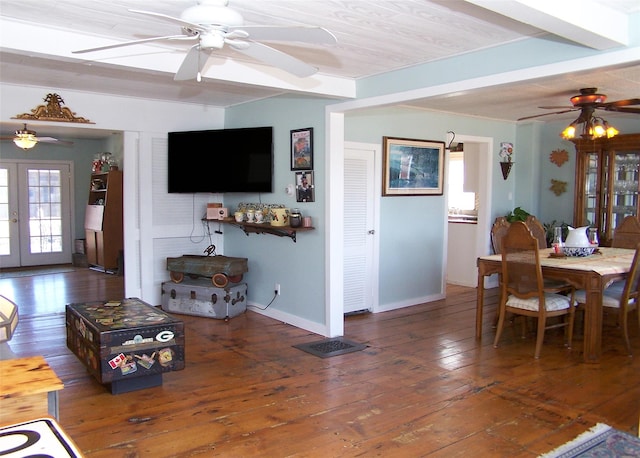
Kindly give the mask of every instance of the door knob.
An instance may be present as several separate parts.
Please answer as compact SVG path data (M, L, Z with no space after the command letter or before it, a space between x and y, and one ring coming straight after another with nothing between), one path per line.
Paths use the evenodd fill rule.
M370 230L369 229L368 234L371 235L375 234L375 231L374 230Z
M17 221L17 218L13 218L11 221L11 222L16 223L17 223L18 219Z

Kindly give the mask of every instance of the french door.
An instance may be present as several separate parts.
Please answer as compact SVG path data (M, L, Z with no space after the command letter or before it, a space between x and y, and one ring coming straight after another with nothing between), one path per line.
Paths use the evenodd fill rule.
M70 263L72 239L71 222L71 163L63 161L42 162L12 161L0 161L0 268Z

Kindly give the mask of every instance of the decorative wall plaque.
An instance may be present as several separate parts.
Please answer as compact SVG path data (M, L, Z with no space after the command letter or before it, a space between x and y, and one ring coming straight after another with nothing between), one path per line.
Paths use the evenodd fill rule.
M559 196L567 191L567 182L565 181L561 181L553 179L551 179L551 185L549 189L557 196Z
M550 154L550 161L560 167L566 162L569 160L569 154L566 150L562 149L557 149L559 150L553 150Z
M73 112L67 107L63 107L64 101L58 94L50 93L43 100L48 104L44 105L40 105L30 111L32 113L25 113L17 115L11 119L22 119L48 121L52 121L96 124L82 117L77 117L75 112Z

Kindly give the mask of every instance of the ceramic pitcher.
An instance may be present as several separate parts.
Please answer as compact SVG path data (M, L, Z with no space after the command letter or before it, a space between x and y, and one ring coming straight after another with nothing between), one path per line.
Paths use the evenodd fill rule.
M565 245L569 247L586 247L591 245L588 239L587 232L588 226L576 228L572 228L571 226L568 226L569 233L565 242Z

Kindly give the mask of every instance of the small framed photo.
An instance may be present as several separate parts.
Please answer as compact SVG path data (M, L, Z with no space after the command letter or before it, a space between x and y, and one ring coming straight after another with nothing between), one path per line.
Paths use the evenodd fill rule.
M444 167L444 152L445 146L444 142L436 141L387 137L383 137L383 196L443 195Z
M313 171L305 171L301 172L296 172L296 198L297 202L315 202L315 188L313 175Z
M291 143L291 170L313 170L313 128L303 128L305 129L292 130L290 139Z

